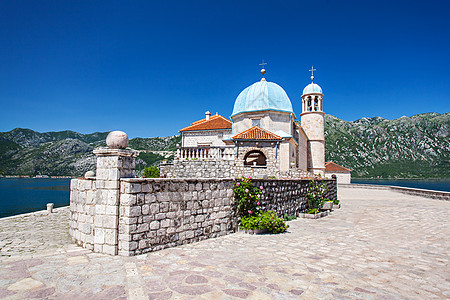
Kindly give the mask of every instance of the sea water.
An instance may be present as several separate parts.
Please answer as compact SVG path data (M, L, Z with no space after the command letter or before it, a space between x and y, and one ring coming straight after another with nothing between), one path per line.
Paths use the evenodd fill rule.
M46 210L46 203L54 203L54 207L60 207L69 205L70 199L70 179L32 178L0 178L0 218L3 217L42 210ZM390 185L450 192L450 179L404 180L356 179L352 179L352 183L383 185Z
M70 199L70 179L35 178L0 178L0 218L3 217L42 210L46 210L46 203L54 203L55 208L69 205Z
M382 185L397 186L413 188L450 192L450 177L445 179L352 179L350 183L361 184Z

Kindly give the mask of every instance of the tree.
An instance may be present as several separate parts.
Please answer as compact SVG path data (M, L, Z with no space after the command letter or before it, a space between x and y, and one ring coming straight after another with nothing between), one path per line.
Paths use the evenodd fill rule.
M143 173L143 177L148 178L158 178L160 176L160 172L158 168L155 166L152 166L144 168Z

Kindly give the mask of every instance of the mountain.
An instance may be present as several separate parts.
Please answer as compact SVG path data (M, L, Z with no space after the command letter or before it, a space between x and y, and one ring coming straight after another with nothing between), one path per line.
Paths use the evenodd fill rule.
M42 133L27 129L16 128L8 132L0 132L0 174L15 175L37 175L41 174L57 176L58 175L80 176L89 170L95 170L96 161L92 151L95 147L106 146L105 140L109 132L98 132L90 134L82 134L71 131L49 132ZM131 139L129 143L130 147L139 150L144 150L138 157L137 164L140 169L148 165L156 164L161 160L173 157L173 153L176 148L176 144L180 143L182 137L178 136L170 136L172 137L140 138Z
M325 116L325 142L326 161L333 161L353 170L352 177L375 177L380 176L384 178L391 177L401 178L442 177L450 177L450 113L441 114L435 113L426 113L407 117L403 117L393 120L384 119L380 117L364 118L350 122L344 121L330 115Z
M409 178L450 177L450 114L427 113L393 120L388 120L380 117L364 118L350 122L339 119L331 115L325 115L325 137L326 161L331 161L352 169L352 176L368 178L380 176L384 177ZM33 130L17 128L11 131L0 133L0 173L15 175L35 175L39 174L80 176L89 170L95 170L95 156L91 153L95 147L104 146L108 132L100 132L85 134L69 131L39 133ZM164 159L172 159L177 144L181 144L181 135L176 136L148 138L135 138L130 140L129 147L141 151L137 161L137 169L141 170L147 165L156 165Z

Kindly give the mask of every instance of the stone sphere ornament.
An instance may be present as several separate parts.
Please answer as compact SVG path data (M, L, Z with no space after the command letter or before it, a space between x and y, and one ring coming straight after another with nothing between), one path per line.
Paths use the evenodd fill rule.
M112 149L125 149L128 145L129 141L128 137L126 133L121 131L113 131L108 134L108 135L106 139L106 143L109 148Z
M84 176L86 178L91 178L95 177L95 173L92 171L87 171Z

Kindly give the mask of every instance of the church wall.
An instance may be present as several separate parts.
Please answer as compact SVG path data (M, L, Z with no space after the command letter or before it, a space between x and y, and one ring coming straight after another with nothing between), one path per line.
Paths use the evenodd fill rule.
M269 130L274 133L279 130L281 130L288 134L292 134L292 123L290 118L290 114L286 113L282 113L270 111L268 113L268 119L269 123L267 127L263 127L268 130Z
M325 146L323 141L309 141L308 144L309 152L311 156L311 159L310 164L307 169L315 174L319 174L323 176L324 176L325 168L325 163L324 159L325 155Z
M260 119L260 127L270 131L274 133L279 130L281 130L291 135L292 124L289 113L284 113L272 111L263 111L265 112L243 113L233 117L233 136L253 127L252 119Z
M184 147L196 147L200 144L210 144L210 146L225 146L225 143L221 140L231 134L231 130L221 130L223 131L216 130L204 131L197 131L183 132L182 145ZM223 137L219 137L219 133L223 133Z
M299 142L298 149L298 168L302 170L307 170L307 141L303 134L299 134L298 144Z
M280 171L282 172L286 172L289 170L290 166L290 143L288 142L282 142L280 145Z

